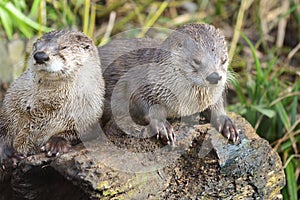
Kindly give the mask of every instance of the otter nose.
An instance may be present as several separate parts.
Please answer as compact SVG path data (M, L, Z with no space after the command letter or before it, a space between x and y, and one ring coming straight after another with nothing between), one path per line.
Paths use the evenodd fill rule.
M222 75L221 77L217 72L215 72L211 73L208 77L207 75L206 80L211 84L217 84L218 82L218 81L222 79Z
M39 51L41 52L36 52L33 57L34 57L34 58L38 64L42 64L49 60L49 58L48 54L47 54L43 51Z

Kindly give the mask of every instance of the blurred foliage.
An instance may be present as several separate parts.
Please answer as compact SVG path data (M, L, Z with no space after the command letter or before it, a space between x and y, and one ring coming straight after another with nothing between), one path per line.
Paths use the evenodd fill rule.
M279 153L286 168L287 185L283 191L284 199L297 200L299 191L299 182L300 164L299 160L300 132L300 67L300 0L294 0L246 0L236 1L214 0L177 1L129 0L36 0L0 0L0 35L4 38L11 39L20 37L30 38L35 35L39 35L52 29L71 28L81 30L97 42L103 44L110 40L111 35L133 28L157 27L172 28L188 23L211 23L221 28L230 43L231 69L237 73L236 79L229 88L229 109L244 116L255 128L260 135L270 141L274 148ZM141 29L137 36L143 36L146 29Z

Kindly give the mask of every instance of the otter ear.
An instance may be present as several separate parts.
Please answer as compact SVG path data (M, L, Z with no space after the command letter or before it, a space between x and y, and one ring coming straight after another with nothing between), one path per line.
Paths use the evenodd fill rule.
M183 46L183 42L181 41L177 41L176 45L178 48L182 48Z
M87 41L88 39L86 36L80 33L78 33L74 35L74 39L78 42Z
M83 49L87 50L90 49L92 41L91 43L91 41L88 37L82 34L76 34L74 38L80 45Z

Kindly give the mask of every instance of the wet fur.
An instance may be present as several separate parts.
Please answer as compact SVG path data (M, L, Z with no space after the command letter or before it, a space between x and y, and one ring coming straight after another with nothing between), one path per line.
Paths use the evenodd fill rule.
M96 122L101 116L103 111L104 83L97 49L91 40L82 33L73 31L54 31L46 34L35 43L30 56L27 70L17 79L13 82L8 90L3 103L0 126L1 133L0 138L0 145L4 145L13 146L18 153L26 154L30 154L38 152L40 148L50 137L57 136L63 137L70 141L77 139L78 135L84 134L88 126ZM36 51L44 51L49 53L51 63L48 65L36 66L33 56ZM55 69L56 63L63 63L62 69L58 71L49 71L51 67Z
M228 63L228 57L225 39L219 30L210 25L204 24L191 24L179 28L157 47L151 48L141 48L126 52L121 56L115 59L104 71L104 78L106 83L105 110L103 120L104 125L113 115L118 118L120 114L130 115L135 122L144 125L149 124L151 118L161 115L167 118L172 118L190 115L204 110L210 108L219 116L225 114L222 96L226 82L226 78ZM215 71L219 72L223 77L219 84L215 85L206 84L205 77ZM159 105L157 109L150 109L154 105ZM200 64L202 68L197 68Z

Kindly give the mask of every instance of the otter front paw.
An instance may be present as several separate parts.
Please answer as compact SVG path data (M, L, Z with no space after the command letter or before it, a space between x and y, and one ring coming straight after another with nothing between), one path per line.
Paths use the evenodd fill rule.
M4 145L2 145L4 144L0 145L0 163L3 170L7 169L8 168L16 168L18 164L24 157L22 154L18 154L12 146Z
M239 138L239 133L235 125L229 117L225 115L221 115L223 116L219 116L217 122L218 131L222 133L224 136L230 140L231 140L235 143Z
M47 157L51 157L60 155L61 154L69 152L70 148L71 150L71 145L65 138L57 136L53 137L51 137L41 148L42 151L45 152Z
M170 123L166 120L164 120L152 119L149 126L150 132L156 134L158 139L160 139L163 143L167 144L171 144L174 145L175 141L175 135L172 127Z

